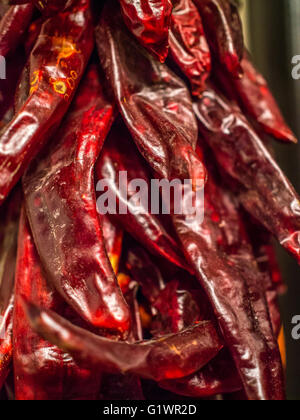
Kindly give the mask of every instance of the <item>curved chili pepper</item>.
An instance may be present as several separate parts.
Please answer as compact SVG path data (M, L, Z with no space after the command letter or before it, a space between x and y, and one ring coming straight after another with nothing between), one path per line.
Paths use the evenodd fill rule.
M205 217L202 224L189 222L181 215L174 215L173 219L178 235L182 242L187 258L193 266L196 271L197 276L211 303L228 347L234 359L249 400L279 400L284 399L283 377L278 348L270 323L269 314L264 299L263 289L259 284L255 271L243 270L243 265L246 260L239 264L236 258L230 263L219 247L219 238L223 236L220 227L225 223L212 217L210 208L213 198L207 195L206 200L210 205L206 205ZM269 362L267 368L265 362L266 358Z
M172 4L171 0L158 0L154 2L151 0L119 0L121 7L124 20L128 28L143 46L162 62L164 62L168 54L168 33L170 25L172 9ZM116 8L115 3L114 6Z
M114 108L104 94L96 67L92 66L89 70L76 97L71 110L56 136L59 141L52 151L32 165L24 177L23 182L27 211L36 245L43 264L49 278L66 301L86 320L95 326L125 333L129 326L129 311L118 286L116 278L106 253L102 231L96 208L96 200L94 186L94 167L114 117ZM52 258L48 258L51 249Z
M42 273L41 265L33 241L26 217L23 210L21 217L19 235L15 295L14 322L13 328L14 342L14 360L15 394L17 400L55 400L84 398L89 399L96 399L99 391L101 376L98 371L79 368L68 354L62 352L59 348L44 340L35 332L31 329L22 305L23 298L34 301L45 308L56 310L64 316L68 316L68 308L56 291L49 286Z
M144 166L127 130L120 124L116 124L112 129L103 150L100 158L95 166L96 180L100 181L105 178L110 183L110 187L118 200L117 204L122 203L126 208L127 214L123 214L119 211L115 214L109 216L112 220L118 223L138 241L152 253L165 258L173 264L189 270L186 264L182 253L175 240L169 235L158 217L152 214L149 209L144 207L143 203L133 203L132 198L135 193L130 187L130 182L134 180L143 180L147 185L150 192L150 183L149 174ZM119 183L119 174L121 171L126 173L128 183L125 197L122 191L122 187ZM150 204L151 198L149 193L148 201Z
M1 170L0 185L0 204L3 202L9 192L23 174L29 164L57 127L66 112L83 73L93 47L93 31L90 13L90 0L78 0L73 8L64 13L60 13L49 19L44 23L39 37L30 57L30 83L31 87L28 98L13 120L6 128L0 139L0 166Z
M6 57L9 53L13 53L16 48L20 42L29 24L33 14L34 6L30 4L21 5L11 6L6 13L2 18L0 22L0 56Z
M244 47L242 26L238 11L236 7L231 0L193 0L198 9L203 20L204 27L209 44L217 59L229 72L229 73L238 79L242 74L241 62L243 55Z
M234 364L230 355L226 350L222 350L210 363L197 373L186 378L181 379L164 381L159 383L159 386L177 394L192 398L206 398L220 394L226 393L230 393L238 391L243 387Z
M240 199L245 209L278 239L282 246L290 252L300 264L300 199L292 186L274 160L267 148L259 138L239 109L229 102L212 87L206 89L202 96L194 105L194 109L199 121L199 128L207 142L213 150L218 162L230 176L240 183Z
M14 301L14 292L13 294L17 241L18 223L20 199L20 191L16 190L9 199L7 205L1 209L0 215L2 223L0 229L0 390L9 372L12 356L12 317Z
M159 381L166 379L180 378L188 375L200 369L220 351L222 344L211 322L203 322L192 328L187 329L177 334L167 336L158 340L153 340L135 344L112 341L95 335L73 325L51 311L41 310L32 304L26 303L27 313L33 328L42 335L68 352L82 365L94 366L111 373L133 373L147 379Z
M176 0L172 13L171 26L169 36L170 50L173 58L178 65L191 82L193 95L198 96L205 87L205 83L211 71L211 57L208 45L204 32L202 21L197 9L191 0Z
M117 12L114 2L106 2L99 24L96 29L96 35L99 57L116 97L122 116L130 131L140 151L149 164L161 177L171 179L177 178L184 179L192 179L195 185L203 185L205 177L205 170L194 151L197 140L197 128L191 106L190 96L183 82L179 79L164 65L157 62L139 46L122 25L121 17ZM138 60L139 66L135 65Z
M249 113L266 133L271 135L280 140L295 143L297 143L297 139L285 121L276 101L269 88L267 82L250 61L249 55L245 52L241 63L244 74L243 78L233 80L234 88L235 91L238 96L239 102L244 111Z

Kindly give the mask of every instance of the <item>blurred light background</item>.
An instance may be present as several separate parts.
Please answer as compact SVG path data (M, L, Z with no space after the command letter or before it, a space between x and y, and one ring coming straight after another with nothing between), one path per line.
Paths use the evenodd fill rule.
M275 95L288 122L294 130L300 141L300 101L300 80L296 81L292 79L291 72L293 66L291 62L293 56L300 55L300 0L240 0L244 25L244 29L246 42L252 54L254 62L267 79ZM281 300L287 346L287 376L288 398L292 400L300 400L300 341L294 341L291 336L292 325L291 320L294 315L300 315L300 267L287 255L279 249L280 262L284 277L288 285L288 293ZM276 144L276 158L300 194L300 146L282 146Z

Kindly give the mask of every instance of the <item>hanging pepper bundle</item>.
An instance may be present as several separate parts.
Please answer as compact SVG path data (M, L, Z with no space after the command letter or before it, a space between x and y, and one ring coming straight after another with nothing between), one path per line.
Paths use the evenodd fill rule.
M296 138L286 123L265 80L254 67L244 46L241 22L236 5L231 0L125 0L5 1L0 2L0 55L7 57L8 80L0 80L0 380L1 398L13 398L6 382L14 378L13 397L18 400L127 399L143 400L156 397L163 389L176 399L183 397L261 400L285 400L281 319L277 297L286 289L276 260L272 236L300 263L300 198L278 165L264 138L266 134L287 143L296 143ZM187 186L191 186L188 206L198 208L199 192L204 191L204 219L193 218L191 212L179 212L175 198L178 193L183 197ZM154 203L153 186L168 181L174 188L174 197L159 189L160 204ZM121 184L121 174L126 174L127 184Z

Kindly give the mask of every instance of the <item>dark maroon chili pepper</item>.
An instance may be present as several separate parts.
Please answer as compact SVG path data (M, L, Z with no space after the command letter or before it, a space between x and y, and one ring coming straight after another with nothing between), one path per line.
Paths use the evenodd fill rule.
M51 311L39 310L36 306L27 304L27 313L33 328L42 335L72 355L79 364L98 367L107 372L116 373L133 373L147 379L152 379L158 381L184 377L200 369L216 356L222 348L222 344L211 322L203 322L194 327L185 330L175 335L170 335L160 339L133 344L122 342L112 341L95 335L73 325Z
M210 46L216 57L217 61L225 67L233 77L238 78L241 76L243 71L240 63L242 59L244 50L244 46L242 26L238 11L236 7L231 0L193 0L199 11L202 17L206 36Z
M23 306L23 298L34 301L42 307L55 310L66 317L70 312L65 303L55 290L51 288L43 275L42 268L25 215L23 211L21 216L19 234L15 294L14 321L13 329L14 343L14 360L15 396L16 400L51 400L74 399L96 399L99 391L101 376L98 371L79 368L68 354L62 352L59 348L44 340L30 328Z
M29 24L33 14L34 7L30 3L25 5L21 5L11 6L6 13L2 18L0 22L0 56L7 57L8 53L13 53L20 42Z
M227 257L220 249L219 241L222 236L220 229L222 225L222 220L217 221L217 215L213 213L213 218L210 209L215 198L206 194L206 209L204 221L201 226L198 222L188 223L183 215L173 215L174 222L188 259L195 269L199 281L207 295L213 308L226 342L234 359L249 400L279 400L284 399L283 378L278 347L271 328L269 315L264 298L262 286L259 285L255 271L242 270L243 265L238 263L238 259L229 262ZM267 369L265 362L266 358L269 362Z
M96 207L96 199L94 185L94 167L114 118L114 107L104 93L96 66L91 66L73 103L71 111L53 140L57 145L44 158L40 157L31 167L24 177L23 187L26 200L26 207L35 242L44 267L50 280L68 303L87 321L95 326L125 333L129 327L129 311L117 283L116 278L106 253L102 230Z
M16 190L12 194L7 203L0 211L1 224L0 231L0 390L9 372L12 358L12 318L14 299L14 282L16 257L17 239L18 225L20 202L20 191Z
M60 13L49 19L44 23L39 37L30 57L30 83L31 87L28 98L15 117L7 126L0 139L0 165L1 169L0 186L0 205L4 200L8 193L21 177L28 165L58 126L69 105L83 73L93 47L93 31L90 13L90 0L78 0L73 8L64 13Z
M300 263L300 199L292 186L278 166L264 144L257 135L239 109L217 92L214 88L210 87L204 92L202 97L194 103L194 109L199 121L199 128L208 144L213 150L219 164L233 178L240 183L240 199L245 209L278 239L282 246L290 252Z
M193 180L194 185L203 185L205 177L205 170L194 151L197 140L197 129L194 115L192 111L190 96L183 82L179 79L164 65L154 60L147 52L142 49L123 26L114 1L106 2L99 24L96 29L96 37L100 60L115 94L122 116L130 131L141 153L155 171L163 178L172 179L176 178Z
M154 2L151 0L119 0L121 7L124 20L128 28L143 46L162 62L164 62L168 54L168 36L171 18L172 8L172 0L157 0Z
M192 398L207 398L219 394L236 392L242 389L242 384L231 357L227 350L222 350L210 363L197 373L186 378L181 379L164 381L159 383L159 386L165 389L180 395Z
M159 218L151 213L150 208L151 202L150 175L127 131L122 124L117 123L112 129L100 157L95 167L96 181L107 180L110 184L111 193L113 193L117 199L118 206L122 203L127 214L122 214L120 210L109 216L112 220L120 225L145 247L152 253L165 258L173 264L189 270L186 264L181 250L174 239L167 232ZM148 207L145 207L143 203L133 203L133 197L136 192L134 188L130 188L130 183L136 180L142 180L148 188L149 194L147 197L148 201ZM119 175L121 171L127 173L127 187L119 184ZM121 191L126 188L125 195Z
M288 142L297 143L297 139L285 121L273 95L272 94L265 79L264 78L253 65L247 53L245 51L244 57L241 63L244 74L243 78L233 80L234 90L238 97L239 102L244 111L248 113L260 126L264 132L271 135L277 139Z
M26 54L29 55L35 45L39 35L41 31L44 20L42 17L40 17L32 22L30 25L26 34L26 39L24 43L24 46Z
M197 9L192 0L175 0L173 9L169 36L170 50L173 58L183 72L190 80L192 87L192 94L198 96L205 87L205 83L211 71L211 57L208 45L204 32L202 21Z

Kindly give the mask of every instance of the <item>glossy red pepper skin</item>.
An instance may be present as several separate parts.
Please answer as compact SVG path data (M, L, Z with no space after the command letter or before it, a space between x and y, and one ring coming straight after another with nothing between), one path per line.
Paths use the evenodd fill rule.
M64 13L60 13L45 21L39 37L30 57L30 90L29 95L25 103L0 137L0 164L1 168L0 187L0 205L7 195L23 174L28 165L58 126L67 110L77 86L81 78L93 48L93 31L90 13L90 0L78 0L73 8Z
M230 355L226 350L222 350L210 363L197 373L186 378L181 379L164 381L159 383L159 386L176 394L192 398L206 398L221 394L236 392L243 388L234 364Z
M124 20L127 26L132 33L138 40L148 51L162 62L164 62L168 54L168 33L170 25L172 9L172 0L159 0L154 2L151 0L119 0L121 7ZM110 1L114 4L114 0ZM116 4L113 5L116 9Z
M23 182L27 213L40 257L50 280L68 303L88 322L97 327L125 333L129 327L129 311L117 283L116 278L106 253L102 230L96 207L96 199L94 185L94 167L114 118L114 107L104 93L96 67L92 66L89 70L74 101L68 116L55 137L59 141L44 158L40 158L31 167L24 177ZM52 257L48 258L50 249Z
M205 170L194 151L197 140L197 128L192 110L190 96L183 82L170 71L166 66L155 61L147 52L142 49L126 30L122 24L121 18L117 13L112 2L106 3L96 30L96 39L100 60L113 90L122 116L137 146L144 157L160 177L170 179L192 179L196 183L203 185L205 177Z
M167 232L158 216L153 215L148 208L144 208L142 204L133 205L131 199L135 192L130 189L130 182L137 179L145 181L150 191L150 175L142 161L134 144L126 128L123 124L117 123L112 129L99 159L95 168L96 178L96 182L105 179L109 180L114 193L118 199L118 203L122 202L127 208L127 214L123 215L119 213L108 215L112 220L120 225L153 254L161 256L176 265L189 270L185 263L183 255L175 240ZM120 189L119 180L119 173L126 170L128 182L127 197L123 197ZM151 201L151 197L149 197L149 204Z
M1 222L0 231L0 318L0 390L9 372L12 359L12 319L14 300L14 284L16 256L18 225L20 201L20 191L16 190L12 194L7 203L0 211Z
M220 241L223 235L221 227L224 223L215 212L210 210L215 208L212 198L207 191L206 196L205 218L201 226L197 223L187 223L184 216L174 214L173 218L176 230L186 253L186 257L194 267L198 279L206 293L213 308L226 343L233 357L245 390L249 400L284 400L283 374L278 347L272 331L269 314L265 302L264 291L259 284L252 263L248 269L243 268L247 261L244 257L240 263L238 254L233 256L231 261L220 248ZM265 360L269 360L266 368ZM220 199L216 198L217 204Z
M243 56L244 48L243 35L242 26L238 11L236 7L231 0L193 0L198 9L203 20L206 36L211 48L215 55L218 62L222 64L229 72L234 77L239 78L242 74L241 61Z
M277 139L287 142L297 143L297 139L285 121L283 116L275 99L268 86L267 82L254 66L251 61L247 53L245 53L241 63L244 74L242 78L233 81L235 91L237 94L239 102L244 111L248 113L259 125L263 131Z
M101 225L105 244L105 248L109 259L115 274L117 274L119 270L119 265L122 252L123 239L124 233L123 229L114 223L106 216L101 216Z
M256 69L251 61L250 55L245 51L241 64L243 71L243 77L234 80L230 75L217 65L214 67L214 78L217 82L218 86L225 94L228 98L238 103L247 116L251 117L256 126L257 130L263 135L265 134L273 136L277 140L290 143L298 143L294 134L288 126L270 89L267 82L261 73Z
M172 379L186 376L200 369L220 351L222 344L211 322L205 322L174 335L170 335L158 340L152 340L134 344L113 341L88 333L84 330L73 325L51 311L40 310L35 306L27 304L27 313L33 328L48 339L70 353L79 364L98 367L107 372L116 373L133 373L144 378L158 381L166 379Z
M277 238L283 247L288 251L300 262L300 199L292 186L278 166L269 151L237 107L226 100L215 88L211 87L204 92L202 97L194 103L194 109L199 121L199 128L208 144L213 150L218 162L231 177L238 181L240 188L240 199L246 210Z
M14 360L15 396L17 400L43 400L96 399L99 391L101 376L99 372L79 368L68 354L62 352L59 348L44 340L30 328L23 306L23 299L32 300L45 308L54 310L65 316L70 316L70 310L55 290L47 282L43 275L40 261L34 245L32 235L24 212L21 213L18 247L18 255L16 277L14 319L13 331L14 339ZM72 315L72 320L77 319Z
M2 18L0 22L0 56L7 57L8 53L13 53L18 45L21 41L24 34L29 24L33 14L34 7L30 3L25 5L21 5L11 6L6 13Z
M200 95L205 86L205 83L210 74L211 68L211 57L209 47L204 32L202 21L197 9L192 0L176 0L174 4L169 35L170 52L174 60L191 82L192 90L193 95L197 96Z

